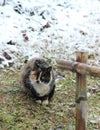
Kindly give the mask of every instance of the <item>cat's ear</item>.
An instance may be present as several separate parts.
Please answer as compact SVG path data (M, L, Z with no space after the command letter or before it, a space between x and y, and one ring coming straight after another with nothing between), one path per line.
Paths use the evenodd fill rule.
M40 64L39 60L36 60L35 62L35 66L39 67L40 65Z
M51 71L52 70L52 66L50 66L46 69L49 71Z

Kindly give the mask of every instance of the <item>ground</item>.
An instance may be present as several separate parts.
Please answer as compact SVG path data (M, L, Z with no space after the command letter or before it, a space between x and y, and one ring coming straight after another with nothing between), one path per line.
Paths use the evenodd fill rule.
M5 70L0 70L0 119L0 126L2 130L53 130L74 130L75 128L75 85L76 79L74 74L70 72L64 72L63 78L61 75L56 81L56 89L55 94L51 103L49 106L42 105L42 106L34 102L32 98L24 94L19 85L18 79L20 72L19 70L13 71L14 70L3 71ZM98 78L88 77L87 82L88 80L88 105L87 130L99 130L100 126L99 111L100 105L99 100L100 102L100 93L98 88L100 84L100 80ZM98 89L94 90L94 87ZM56 73L58 73L57 70Z

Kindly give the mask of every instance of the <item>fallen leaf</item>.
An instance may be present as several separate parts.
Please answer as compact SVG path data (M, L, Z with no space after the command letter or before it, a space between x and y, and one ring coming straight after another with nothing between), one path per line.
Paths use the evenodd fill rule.
M12 59L10 55L6 52L4 52L3 55L7 60L11 60Z

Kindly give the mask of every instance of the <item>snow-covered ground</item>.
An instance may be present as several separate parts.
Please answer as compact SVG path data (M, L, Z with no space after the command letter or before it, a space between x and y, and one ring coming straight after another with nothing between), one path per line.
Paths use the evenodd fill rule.
M40 56L46 57L48 59L52 59L53 63L56 59L63 59L74 60L75 58L75 52L79 50L83 50L88 52L89 58L89 64L100 66L100 0L20 0L20 2L17 1L19 0L6 0L6 5L2 6L3 0L0 0L0 68L7 66L19 67L23 62L24 60L29 59L33 57Z

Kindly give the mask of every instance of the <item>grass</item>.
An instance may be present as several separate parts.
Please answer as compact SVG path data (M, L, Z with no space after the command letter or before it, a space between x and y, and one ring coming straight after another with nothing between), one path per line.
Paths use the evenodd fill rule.
M75 130L75 79L75 75L73 74L66 74L66 76L65 80L60 80L56 81L56 89L55 94L53 100L49 106L42 106L34 102L32 98L24 94L19 85L18 80L19 75L20 71L9 71L11 70L6 71L0 70L0 129L3 130ZM99 122L97 121L99 117L99 112L100 105L99 101L100 93L98 92L92 92L92 87L99 86L100 88L100 82L99 78L93 78L88 77L88 84L89 88L88 90L91 95L88 99L88 115L87 130L99 130Z

